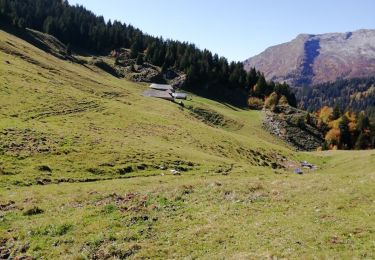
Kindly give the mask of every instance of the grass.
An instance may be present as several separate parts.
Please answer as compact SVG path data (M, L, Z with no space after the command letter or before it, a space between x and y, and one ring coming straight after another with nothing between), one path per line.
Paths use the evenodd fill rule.
M375 258L375 200L374 190L375 151L298 153L261 129L263 113L241 109L195 96L183 108L173 103L140 96L147 86L116 78L91 65L80 65L58 59L5 32L0 30L0 179L0 257L30 256L34 258L100 259L105 258L204 258L208 259L289 258ZM307 160L320 167L317 171L299 176L286 169L272 169L273 163L280 166L281 158L289 162ZM189 106L205 112L203 119L192 115ZM172 169L180 170L180 175L170 174ZM218 125L206 120L213 118Z

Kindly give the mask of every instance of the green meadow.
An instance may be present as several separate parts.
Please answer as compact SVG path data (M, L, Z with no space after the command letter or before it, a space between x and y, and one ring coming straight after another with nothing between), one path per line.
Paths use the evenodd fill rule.
M337 151L302 153L298 152L262 129L263 112L243 109L193 95L183 105L141 96L148 84L135 83L114 77L89 63L82 64L57 58L4 31L0 31L0 258L30 257L34 259L102 259L146 258L159 259L275 259L279 258L304 259L375 259L375 151ZM315 164L319 169L297 176L289 166L298 164L302 159ZM88 60L93 57L76 56L80 61Z

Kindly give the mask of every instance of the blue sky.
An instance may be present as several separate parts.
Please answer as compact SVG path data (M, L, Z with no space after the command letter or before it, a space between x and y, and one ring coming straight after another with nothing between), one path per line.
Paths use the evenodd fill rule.
M268 47L291 40L301 33L308 33L315 34L331 32L345 32L360 29L375 29L375 0L312 0L308 1L298 0L104 0L68 0L72 4L80 4L97 14L102 15L107 19L118 20L134 26L149 34L182 41L188 41L194 43L200 48L205 48L226 57L230 60L241 61L251 56L258 54Z

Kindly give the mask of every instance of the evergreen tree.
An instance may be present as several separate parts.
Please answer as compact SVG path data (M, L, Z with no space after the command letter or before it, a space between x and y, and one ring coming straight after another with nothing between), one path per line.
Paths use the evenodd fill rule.
M144 61L143 59L143 55L142 54L138 54L136 61L137 66L138 65L142 65Z
M333 112L332 116L333 120L337 120L338 119L341 117L341 113L340 109L338 105L336 105L333 110Z
M339 124L340 134L340 144L342 149L350 149L351 147L351 138L349 130L349 125L348 127L349 122L348 118L344 115L343 115Z
M263 74L261 74L255 86L254 94L258 97L264 97L265 93L267 89L267 83Z
M307 113L305 117L305 123L309 125L313 124L312 123L311 117L310 113Z
M362 131L359 135L355 144L355 149L357 150L361 150L366 148L367 142L365 134Z
M368 117L362 112L361 112L358 117L357 126L357 131L362 132L366 130L370 129L370 122Z

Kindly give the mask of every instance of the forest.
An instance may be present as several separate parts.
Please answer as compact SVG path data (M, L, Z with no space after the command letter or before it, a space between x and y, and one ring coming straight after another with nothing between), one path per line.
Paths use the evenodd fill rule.
M323 150L333 149L348 150L357 149L355 150L372 149L375 147L375 124L371 123L368 116L363 112L356 113L348 111L344 112L340 110L339 106L332 107L324 106L315 113L317 121L313 120L309 113L307 114L306 123L316 125L319 130L324 134L325 140L322 146Z
M163 71L172 68L186 73L187 79L184 88L199 94L209 96L242 106L247 106L248 97L254 95L253 88L258 82L266 90L274 87L274 83L266 82L263 75L254 69L249 72L245 71L242 62L230 62L225 58L206 50L200 50L194 44L172 40L165 40L160 37L153 37L130 25L117 21L105 20L103 16L98 16L81 6L71 6L68 1L54 0L0 0L0 19L20 28L30 28L53 35L68 46L70 52L72 48L77 50L82 49L102 54L107 54L112 50L119 48L130 48L132 58L150 63L161 67ZM290 94L290 104L295 103L294 95ZM258 91L257 95L263 95Z
M365 114L372 119L375 119L375 77L369 78L341 79L334 82L323 83L319 85L293 89L298 99L298 106L309 111L315 111L325 106L333 107L337 105L342 110L348 110L356 112L365 111Z

